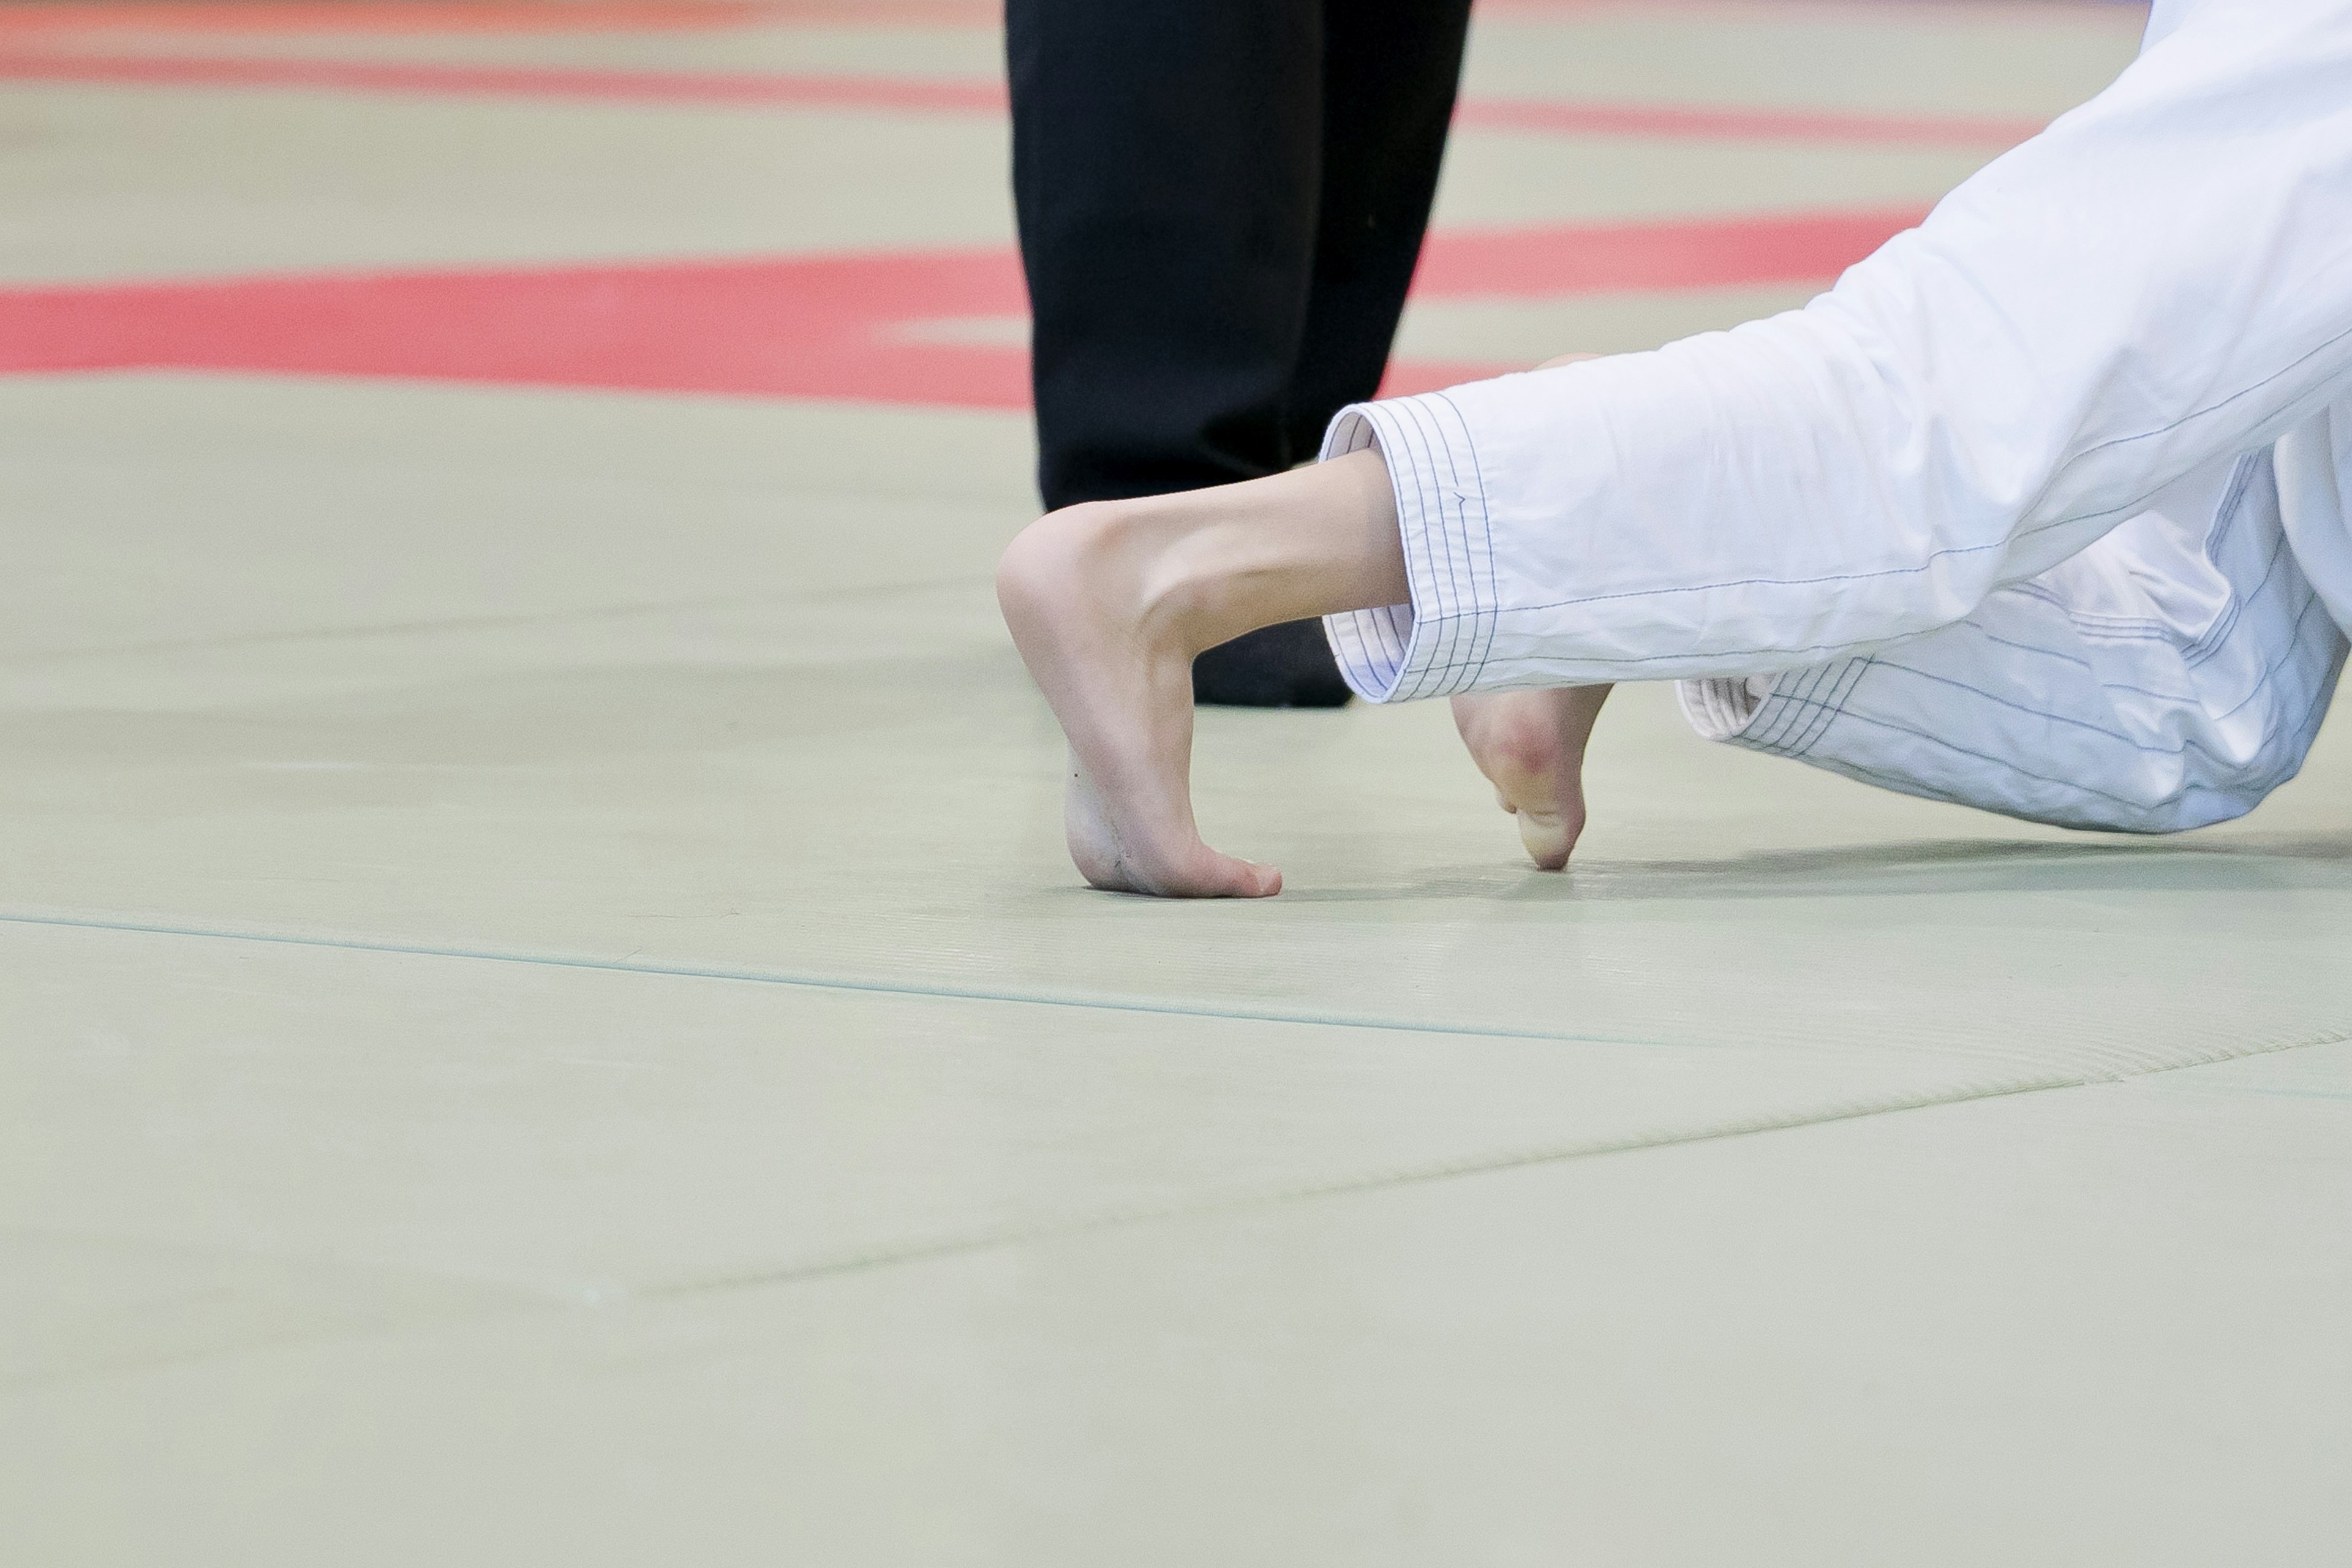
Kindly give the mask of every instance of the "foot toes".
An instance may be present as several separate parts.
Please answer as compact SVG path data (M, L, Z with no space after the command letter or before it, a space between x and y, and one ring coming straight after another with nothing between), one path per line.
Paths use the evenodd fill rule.
M1209 864L1187 880L1181 893L1192 897L1264 898L1278 894L1282 886L1281 873L1276 868L1212 852Z
M1494 786L1498 805L1517 818L1526 849L1539 868L1554 871L1564 868L1584 823L1580 777L1584 743L1608 690L1604 687L1456 697L1453 704L1456 726L1475 762Z
M1171 856L1156 864L1139 864L1121 856L1106 858L1087 853L1074 842L1073 856L1087 883L1103 891L1129 892L1159 897L1197 899L1273 897L1282 890L1282 876L1277 868L1223 855L1199 845L1197 854Z
M1563 817L1554 814L1523 811L1517 814L1521 838L1529 855L1539 868L1553 871L1563 869L1569 861L1576 833Z

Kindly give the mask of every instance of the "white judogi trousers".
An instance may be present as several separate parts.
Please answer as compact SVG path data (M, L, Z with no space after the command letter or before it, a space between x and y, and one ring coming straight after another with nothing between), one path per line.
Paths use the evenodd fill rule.
M1394 479L1412 602L1331 618L1327 626L1350 685L1371 700L1643 679L1681 679L1684 709L1703 733L1899 790L2068 826L2168 832L2238 816L2297 771L2333 694L2352 610L2352 0L2192 0L2158 4L2141 56L2107 91L1985 169L1805 309L1666 347L1344 410L1327 437L1326 457L1377 445Z

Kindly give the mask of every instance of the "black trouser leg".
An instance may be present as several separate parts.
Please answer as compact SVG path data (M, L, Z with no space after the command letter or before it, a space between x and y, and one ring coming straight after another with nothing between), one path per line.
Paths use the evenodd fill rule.
M1008 0L1007 30L1013 110L1014 189L1030 292L1041 489L1046 507L1175 490L1262 476L1286 467L1283 408L1305 316L1314 244L1321 131L1320 0Z
M1323 0L1008 0L1008 51L1014 115L1014 187L1031 296L1041 489L1046 505L1159 493L1259 477L1310 456L1331 413L1375 390L1426 218L1454 91L1468 0L1382 0L1339 8L1327 29ZM1317 626L1270 628L1203 658L1195 673L1201 698L1266 705L1346 700Z
M1469 0L1326 0L1322 148L1318 229L1305 325L1290 387L1288 446L1295 460L1315 455L1329 420L1341 407L1376 395L1423 238L1453 112L1470 7Z

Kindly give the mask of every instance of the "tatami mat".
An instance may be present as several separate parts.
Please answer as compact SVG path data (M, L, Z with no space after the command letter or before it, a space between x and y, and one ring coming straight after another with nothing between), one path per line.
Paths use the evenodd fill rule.
M907 384L824 398L636 390L618 359L572 383L215 373L133 363L0 379L0 1557L11 1564L517 1563L2334 1563L2352 1546L2339 1478L2352 1458L2352 738L2328 732L2303 777L2247 821L2171 842L2074 837L1900 798L1691 738L1661 689L1621 693L1595 742L1592 826L1569 876L1528 872L1441 709L1204 715L1197 769L1211 837L1288 873L1275 902L1181 907L1084 891L1060 847L1060 740L995 618L989 571L1032 509L1026 418L908 360ZM1004 247L1011 235L995 112L627 102L423 79L403 89L38 79L0 80L1 321L37 322L91 281ZM1465 127L1441 206L1446 234L1517 225L1673 224L1920 207L1991 153L1981 125L2056 113L2127 58L2137 14L2104 5L1517 4L1486 16L1467 100L1910 117L1911 131L1765 120L1703 134ZM422 28L362 5L345 28L125 22L37 46L147 58L983 79L994 34L952 5L876 27L643 8L625 31ZM1405 356L1475 363L1642 345L1800 299L1817 282L1738 269L1673 290L1545 283L1417 305ZM941 354L1015 353L986 315L933 331Z

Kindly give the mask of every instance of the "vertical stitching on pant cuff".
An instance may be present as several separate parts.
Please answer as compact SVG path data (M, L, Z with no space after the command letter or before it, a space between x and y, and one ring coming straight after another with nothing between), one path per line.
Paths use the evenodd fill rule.
M1326 617L1326 628L1350 689L1374 703L1440 696L1472 689L1486 663L1498 611L1484 485L1466 424L1457 407L1440 394L1349 406L1335 418L1323 444L1324 460L1377 446L1391 477L1412 603Z

